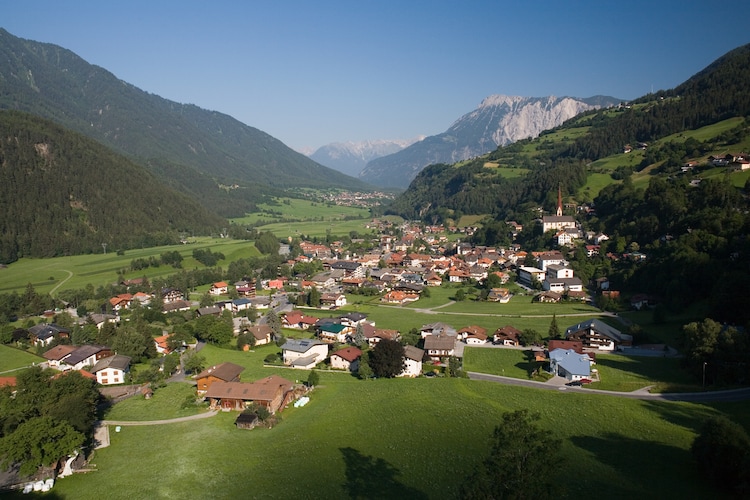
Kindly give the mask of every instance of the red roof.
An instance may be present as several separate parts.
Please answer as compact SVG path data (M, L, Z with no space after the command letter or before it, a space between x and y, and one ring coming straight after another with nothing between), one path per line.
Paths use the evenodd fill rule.
M0 377L0 387L8 386L15 387L16 385L16 377Z
M331 356L335 355L340 357L345 360L351 363L358 359L362 355L362 351L358 348L354 347L347 347L334 352Z

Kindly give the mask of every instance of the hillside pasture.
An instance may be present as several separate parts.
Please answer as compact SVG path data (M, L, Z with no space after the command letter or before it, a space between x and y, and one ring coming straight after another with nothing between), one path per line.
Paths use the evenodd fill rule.
M219 266L225 267L233 260L261 255L252 241L215 238L192 238L191 243L130 250L125 251L122 256L113 251L105 253L41 259L24 258L10 264L5 268L0 269L0 293L22 292L30 282L38 293L47 293L69 289L79 289L91 284L95 286L116 282L119 272L125 270L123 275L126 279L146 276L150 278L167 276L180 271L170 266L150 267L136 271L129 271L131 263L134 259L158 258L164 252L178 251L183 257L182 268L191 269L204 266L191 257L194 249L209 249L213 252L219 252L225 254L225 259L218 262Z
M0 374L4 376L14 376L13 372L19 369L31 366L45 361L45 359L25 351L8 346L0 344Z
M320 383L305 408L288 408L282 413L283 421L273 429L237 430L233 424L237 414L229 411L208 419L160 426L123 427L119 433L111 432L111 446L96 451L92 460L97 472L75 475L56 482L55 493L69 499L130 498L135 490L142 498L342 498L457 498L460 484L470 478L489 450L491 432L503 412L522 409L541 413L540 427L552 437L561 439L560 461L586 473L570 474L570 467L560 467L551 479L567 497L589 497L605 491L608 497L649 498L684 496L692 498L715 498L715 493L696 471L688 449L702 420L719 412L711 407L697 404L648 402L595 395L536 390L462 379L403 379L360 381L343 374L321 373ZM724 410L740 414L748 405L724 405Z
M276 198L277 203L271 204L258 204L259 211L245 216L246 217L231 219L234 224L256 224L260 221L264 221L268 224L274 224L282 220L289 221L341 221L347 218L367 219L370 215L369 210L362 208L337 205L330 203L293 198Z

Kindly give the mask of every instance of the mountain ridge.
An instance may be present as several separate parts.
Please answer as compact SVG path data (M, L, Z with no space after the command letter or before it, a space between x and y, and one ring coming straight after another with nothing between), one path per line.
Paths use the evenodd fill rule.
M372 184L404 188L427 164L454 163L487 153L502 145L537 135L544 130L553 128L583 111L622 102L621 100L605 96L596 96L588 98L560 97L528 97L493 94L483 99L477 108L459 118L443 133L428 137L396 153L370 161L359 177Z
M399 140L380 139L375 140L335 142L322 146L307 156L321 164L337 170L350 176L357 177L369 161L384 156L397 152L425 138L425 136L419 136L413 139Z

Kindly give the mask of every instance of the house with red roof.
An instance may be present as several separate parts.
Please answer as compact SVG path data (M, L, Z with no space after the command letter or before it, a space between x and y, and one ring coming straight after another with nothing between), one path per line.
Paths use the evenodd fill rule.
M359 362L362 352L358 347L347 347L337 351L330 355L330 364L332 369L337 369L346 370L352 372L356 372L359 366Z

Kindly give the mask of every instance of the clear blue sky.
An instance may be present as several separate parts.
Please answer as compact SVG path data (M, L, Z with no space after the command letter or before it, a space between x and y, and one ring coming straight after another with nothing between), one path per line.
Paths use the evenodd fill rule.
M0 25L15 36L60 45L145 91L173 100L227 113L276 137L295 149L316 148L329 142L409 138L440 133L491 94L588 97L599 94L629 99L678 85L728 51L750 41L746 23L750 17L750 0L566 1L467 1L417 0L281 1L100 0L52 1L19 0L0 4Z

